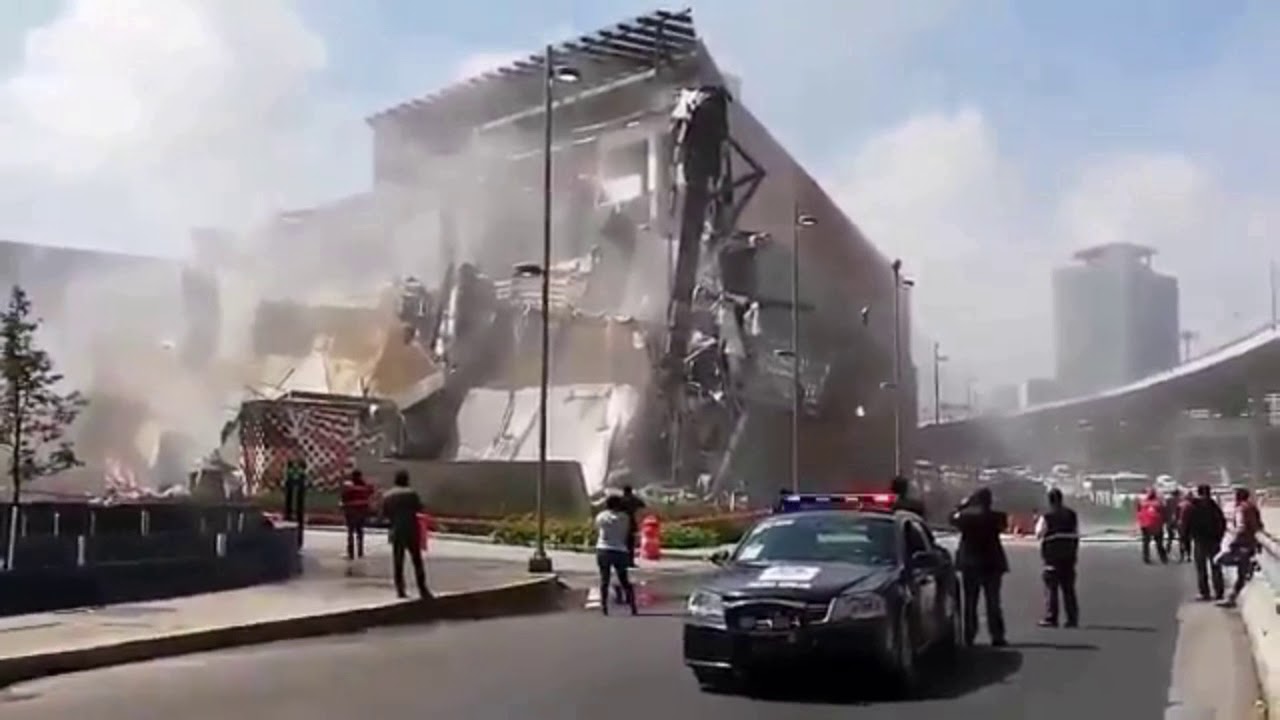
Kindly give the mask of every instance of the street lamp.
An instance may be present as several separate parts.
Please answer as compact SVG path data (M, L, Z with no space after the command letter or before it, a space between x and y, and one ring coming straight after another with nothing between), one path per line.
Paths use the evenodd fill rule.
M792 380L793 386L791 416L791 483L793 492L799 492L799 438L801 403L800 334L799 290L801 229L816 226L817 220L815 216L800 213L798 203L793 200L792 227L793 243L791 269L791 332Z
M940 374L940 365L949 359L941 353L940 347L940 343L935 342L933 349L934 399L935 407L935 425L941 425Z
M894 469L895 476L901 475L902 455L902 398L901 385L902 363L902 347L901 294L904 288L913 287L915 282L902 276L902 260L896 259L890 264L893 274L894 340L893 384L894 390Z
M542 320L541 343L538 464L536 488L536 535L535 550L528 562L528 571L532 573L550 573L553 565L545 549L545 493L547 478L548 424L550 344L550 271L552 259L552 176L554 87L556 83L574 83L581 79L580 73L574 68L556 65L553 46L547 45L544 59L544 74L543 212L543 236L540 307Z

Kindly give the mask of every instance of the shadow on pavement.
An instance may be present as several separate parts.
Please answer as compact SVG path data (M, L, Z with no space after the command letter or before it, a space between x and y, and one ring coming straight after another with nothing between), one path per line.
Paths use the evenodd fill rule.
M956 660L945 662L931 662L922 668L925 678L922 689L911 697L899 698L886 694L887 684L877 673L851 673L845 676L819 676L800 674L793 678L772 678L768 685L762 684L746 694L756 700L791 703L860 705L887 702L910 702L957 699L988 686L1004 682L1022 667L1022 654L1016 648L999 648L979 647L964 651Z
M1081 627L1085 630L1142 633L1159 633L1158 629L1154 627L1140 626L1107 625L1103 624L1088 624Z
M1058 650L1077 651L1096 651L1100 649L1097 645L1086 643L1064 643L1042 642L1027 642L1023 643L1015 643L1011 646L1020 649L1028 650L1035 649Z

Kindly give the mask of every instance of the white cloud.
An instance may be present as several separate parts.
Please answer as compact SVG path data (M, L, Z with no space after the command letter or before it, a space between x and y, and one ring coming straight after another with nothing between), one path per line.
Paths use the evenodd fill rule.
M1280 194L1233 192L1205 160L1171 152L1122 152L1094 157L1066 179L1065 189L1058 196L1036 196L1027 177L1038 168L1024 167L1001 148L995 130L979 110L968 108L957 111L921 114L868 139L831 180L833 195L884 252L900 256L919 283L913 291L918 327L942 343L961 371L989 382L1052 373L1050 269L1069 260L1071 251L1087 245L1124 240L1150 245L1158 251L1157 266L1181 280L1184 327L1198 329L1205 343L1223 343L1264 322L1267 309L1267 254L1279 254Z
M20 209L0 213L0 233L32 240L94 245L122 243L119 238L47 237L50 232L66 235L110 232L143 234L129 243L154 251L177 241L185 228L203 222L242 223L301 198L323 193L351 178L335 178L334 167L344 167L327 137L359 122L359 113L335 112L309 91L312 78L327 66L325 42L302 22L293 1L228 3L215 0L71 0L51 23L28 33L20 68L0 86L0 187L29 199ZM76 207L79 223L60 218L56 208ZM134 220L120 221L120 202L133 206Z

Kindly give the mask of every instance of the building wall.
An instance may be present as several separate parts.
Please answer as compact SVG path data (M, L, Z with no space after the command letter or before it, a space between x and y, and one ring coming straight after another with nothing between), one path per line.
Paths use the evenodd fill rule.
M734 103L730 119L731 134L769 173L739 222L740 229L767 233L775 240L759 255L757 284L762 296L786 301L790 298L792 252L799 247L800 305L815 307L815 312L801 312L800 344L802 353L829 356L835 365L840 394L824 418L807 418L802 424L800 448L802 473L816 485L846 487L851 481L868 482L889 478L894 469L893 436L894 392L880 386L894 377L894 287L890 256L872 243L744 105ZM904 291L900 297L902 377L901 388L903 468L911 468L918 411L916 369L912 364L910 295ZM772 321L784 342L789 344L790 312L785 308L774 311ZM796 231L793 219L798 213L815 216L817 224ZM862 325L860 310L869 307L867 327ZM865 417L857 417L857 406L862 406Z
M1059 268L1053 275L1057 380L1066 395L1080 395L1125 384L1178 364L1178 288L1176 279L1161 275L1141 264L1111 265L1100 264Z
M820 484L862 477L885 481L894 470L894 391L880 387L894 375L894 289L889 255L881 254L743 104L731 104L730 133L769 174L740 219L739 229L769 234L773 240L757 253L755 282L760 296L780 303L761 312L760 322L770 348L789 348L791 329L790 303L792 250L800 246L800 303L816 310L801 313L801 356L821 359L835 368L822 414L802 420L801 462L807 476ZM567 107L558 115L557 145L566 145L553 156L554 249L558 251L583 248L559 214L572 211L575 178L585 168L608 172L619 147L643 140L648 144L640 202L629 203L625 211L647 221L650 228L640 242L659 242L671 234L669 117L674 90L710 80L713 68L664 70L668 89L656 93L654 82ZM492 274L517 258L528 261L540 244L540 193L525 198L512 179L529 173L514 171L490 181L489 210L476 217L479 223L510 217L500 234L506 256L483 269ZM431 143L414 139L427 132L405 131L403 122L374 125L379 180L384 187L411 175L400 160L421 155ZM911 363L910 296L900 295L903 467L911 467L911 442L916 424L916 372ZM541 118L535 115L501 135L487 136L479 150L493 155L502 152L538 159ZM653 114L640 120L573 135L573 143L563 143L563 133L646 109ZM789 415L784 411L766 422L765 435L788 437ZM788 452L766 453L767 472L786 473ZM472 165L455 157L431 160L433 167L468 170ZM818 225L795 232L796 211L817 217ZM860 309L870 308L868 325L862 325ZM460 193L459 183L435 183ZM463 235L475 234L460 220Z

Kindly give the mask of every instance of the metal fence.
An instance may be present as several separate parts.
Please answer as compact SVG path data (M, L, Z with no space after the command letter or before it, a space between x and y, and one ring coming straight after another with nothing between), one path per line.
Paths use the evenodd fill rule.
M257 508L241 505L207 505L186 502L98 506L81 503L0 504L0 570L67 569L126 563L166 562L175 560L224 558L237 544L235 538L269 528L270 524ZM12 555L9 550L11 528L15 530Z

